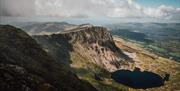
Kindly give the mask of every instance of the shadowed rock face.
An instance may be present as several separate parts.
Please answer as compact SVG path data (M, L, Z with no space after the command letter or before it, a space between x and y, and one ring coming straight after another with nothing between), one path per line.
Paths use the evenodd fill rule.
M45 81L45 80L40 77L36 77L30 74L23 68L16 65L8 64L0 64L0 87L1 85L0 90L3 91L57 91L57 89L53 86Z
M64 50L65 49L69 51L73 51L78 53L82 55L82 56L92 60L95 64L97 64L102 67L109 71L114 71L118 69L124 68L128 68L130 63L133 62L131 58L130 58L126 55L118 48L116 46L111 35L107 30L106 28L102 27L95 26L89 25L90 26L84 25L83 25L74 29L66 31L60 32L62 33L57 34L42 36L34 36L34 37L38 42L40 44L55 58L58 59L58 57L53 55L57 55L57 53L54 53L53 50L52 46L58 50L57 44L58 45L60 49L62 46ZM66 44L64 47L64 43ZM53 39L53 44L52 42Z
M71 72L70 69L67 68L62 64L56 61L43 50L31 37L21 30L17 28L7 25L0 25L0 91L96 91L96 89L89 84L85 83L78 79L76 75Z

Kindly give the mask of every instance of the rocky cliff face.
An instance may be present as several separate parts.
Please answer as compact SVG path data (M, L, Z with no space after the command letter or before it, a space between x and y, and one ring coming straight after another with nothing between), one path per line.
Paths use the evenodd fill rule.
M36 42L36 41L20 29L8 25L2 26L4 25L0 25L0 90L3 91L96 91L96 89L89 84L82 81L78 79L76 75L72 73L70 69L66 67L62 64L57 61L56 61L43 50L42 49Z
M82 25L78 27L77 27L74 29L66 31L60 32L62 33L57 34L42 36L34 36L34 37L44 48L46 50L53 56L57 59L58 59L57 53L59 52L54 52L54 49L57 49L62 47L67 50L72 51L79 53L82 57L85 57L89 59L94 63L110 72L120 69L127 68L129 68L131 63L133 63L133 60L126 55L118 48L116 46L111 35L107 30L106 28L96 26L88 25Z

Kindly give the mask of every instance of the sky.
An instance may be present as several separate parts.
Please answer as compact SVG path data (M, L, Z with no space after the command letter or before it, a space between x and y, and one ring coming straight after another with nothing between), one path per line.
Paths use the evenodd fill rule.
M114 18L135 19L139 19L143 20L152 19L162 20L169 21L175 21L179 22L180 20L180 0L0 0L0 14L1 22L3 17L50 17L62 19L75 18L82 18L80 19L89 18L93 18L91 19L98 18L102 18L100 19L107 18Z
M163 5L175 7L178 8L176 7L180 7L180 0L136 0L134 1L141 5L145 7L159 7L157 6Z

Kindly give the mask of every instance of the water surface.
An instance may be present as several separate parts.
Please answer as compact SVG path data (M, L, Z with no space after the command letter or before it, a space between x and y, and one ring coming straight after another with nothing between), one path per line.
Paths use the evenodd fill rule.
M138 69L137 69L133 71L125 70L120 70L113 73L112 73L111 77L117 82L133 88L140 89L144 89L156 87L160 87L160 86L164 85L164 79L160 76L157 74L152 72L144 71L143 72Z

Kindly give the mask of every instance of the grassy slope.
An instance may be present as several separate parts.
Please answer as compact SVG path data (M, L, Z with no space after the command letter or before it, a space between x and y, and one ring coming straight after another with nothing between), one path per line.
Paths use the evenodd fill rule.
M69 53L71 54L71 58L72 62L71 66L74 70L80 79L88 81L90 83L96 88L100 91L127 91L128 89L127 87L119 84L113 81L110 76L110 73L97 66L97 65L91 62L90 59L84 57L77 53L73 52ZM104 80L102 81L95 80L94 74L97 74Z
M131 52L135 52L139 61L138 62L137 61L135 66L139 66L142 69L147 71L151 71L158 74L162 76L164 76L165 73L169 73L170 75L170 81L167 81L164 86L157 88L147 89L147 91L167 91L180 90L180 86L179 88L180 82L180 63L176 62L175 61L163 58L149 52L142 48L141 46L134 43L124 41L124 40L118 38L114 38L117 46L122 49L122 50ZM130 89L130 91L136 91L136 89Z

